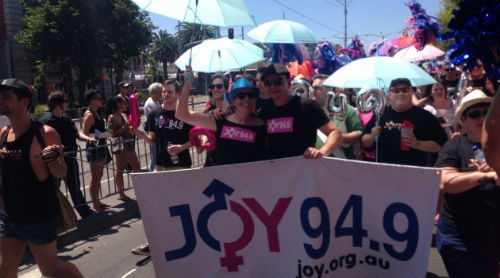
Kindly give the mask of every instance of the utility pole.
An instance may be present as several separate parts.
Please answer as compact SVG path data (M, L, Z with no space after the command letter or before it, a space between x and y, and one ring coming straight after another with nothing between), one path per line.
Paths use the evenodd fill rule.
M347 47L347 7L348 3L347 5L347 0L344 0L344 47Z

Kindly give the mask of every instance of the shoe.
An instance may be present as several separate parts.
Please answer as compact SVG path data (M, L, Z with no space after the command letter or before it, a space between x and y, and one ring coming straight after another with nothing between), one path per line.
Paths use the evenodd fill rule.
M148 243L143 245L139 246L135 248L130 252L135 255L150 256L150 252Z
M89 208L85 210L79 212L80 217L83 219L95 214L95 212L91 209Z

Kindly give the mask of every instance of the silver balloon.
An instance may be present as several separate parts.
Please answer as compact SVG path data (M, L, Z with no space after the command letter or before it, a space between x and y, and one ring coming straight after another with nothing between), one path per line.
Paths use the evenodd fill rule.
M291 82L291 86L290 91L292 95L298 95L302 97L309 98L313 91L312 86L309 82L303 79L295 79Z
M328 99L328 103L327 107L329 112L332 113L337 116L341 116L342 117L346 115L347 111L348 100L346 95L341 93L341 94L336 95L334 92L330 91L328 93L327 91Z
M370 88L365 90L361 89L357 96L357 106L359 111L363 113L368 113L374 111L377 116L380 116L386 104L386 98L382 90Z

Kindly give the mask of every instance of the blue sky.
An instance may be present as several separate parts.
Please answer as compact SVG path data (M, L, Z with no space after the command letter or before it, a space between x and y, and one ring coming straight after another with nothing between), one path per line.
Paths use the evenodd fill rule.
M343 3L343 0L244 0L248 7L255 17L257 24L283 18L283 12L286 19L299 22L309 27L317 36L321 40L326 40L343 44L344 16L343 6L339 2ZM360 34L366 50L370 43L379 40L383 37L388 38L398 37L406 25L406 21L410 15L410 10L405 4L410 0L348 0L347 31L349 36ZM151 19L156 26L171 33L175 33L175 26L178 21L162 16L150 14ZM436 16L440 6L440 0L420 0L419 2L429 15ZM241 27L235 27L235 36L241 39ZM247 40L246 33L253 27L245 27L244 32ZM221 29L221 35L227 35L226 29ZM292 10L300 11L301 16Z

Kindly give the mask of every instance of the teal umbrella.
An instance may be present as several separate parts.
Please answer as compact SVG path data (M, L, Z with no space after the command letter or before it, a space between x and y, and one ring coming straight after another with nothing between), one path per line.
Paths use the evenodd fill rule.
M229 26L256 26L254 17L250 12L243 0L133 0L138 6L146 11L173 18L185 22L226 27Z
M200 44L188 50L184 53L175 61L175 65L182 70L191 62L191 66L193 71L209 73L216 72L221 72L234 69L239 69L262 60L264 60L262 49L246 41L235 39L222 38L218 39L209 39L204 41Z
M297 22L286 20L275 20L277 21L272 21L261 24L248 32L248 36L260 42L265 43L313 43L318 42L318 40L311 30L303 24Z
M391 57L370 57L356 60L344 66L332 74L329 78L325 80L324 85L341 88L361 88L368 86L379 88L387 90L392 80L399 78L408 78L414 87L433 84L437 82L435 79L422 69L414 64Z

